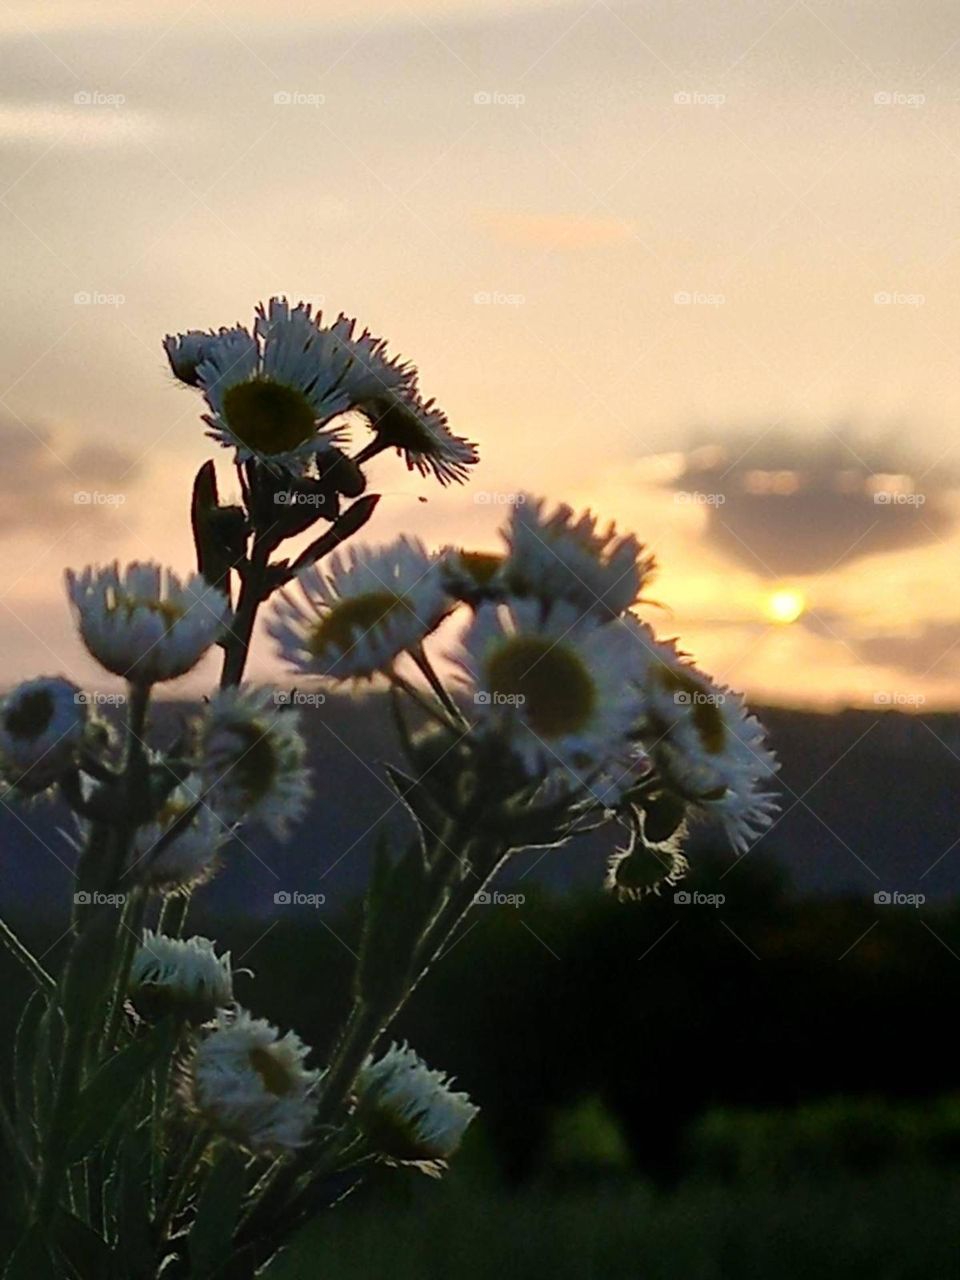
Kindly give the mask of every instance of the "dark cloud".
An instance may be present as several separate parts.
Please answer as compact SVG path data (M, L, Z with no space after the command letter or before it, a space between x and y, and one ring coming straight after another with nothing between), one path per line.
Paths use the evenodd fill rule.
M124 509L138 479L140 468L135 456L107 443L78 442L73 435L11 418L0 418L0 455L5 461L0 473L0 536L19 531L58 532L82 520L87 525Z
M956 520L955 477L911 455L896 440L866 440L845 429L812 440L780 432L765 432L762 427L751 433L714 434L709 444L702 432L698 443L685 452L683 470L672 486L679 492L700 496L694 500L708 513L711 544L751 570L770 578L822 572L868 555L924 545L944 536Z

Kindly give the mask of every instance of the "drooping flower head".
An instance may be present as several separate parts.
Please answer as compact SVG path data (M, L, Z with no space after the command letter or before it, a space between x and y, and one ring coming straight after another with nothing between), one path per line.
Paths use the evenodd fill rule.
M393 1045L379 1061L369 1057L358 1075L355 1085L357 1122L373 1147L392 1162L417 1164L428 1173L437 1173L457 1150L468 1126L479 1112L466 1093L452 1091L452 1081L442 1072L430 1069L408 1045Z
M734 848L741 852L770 825L778 808L775 794L765 788L779 767L775 756L766 745L764 728L746 709L742 696L714 682L677 652L673 644L657 644L657 660L652 663L644 688L644 714L648 727L649 749L666 784L690 803L694 815L720 820Z
M182 940L155 933L149 929L144 931L142 944L135 953L128 980L128 995L137 1013L148 1021L155 1021L168 1014L196 1025L212 1020L218 1011L232 1005L234 1000L230 952L217 956L213 941L197 936Z
M633 606L653 569L654 562L633 535L619 536L613 524L600 531L597 519L589 511L577 517L569 506L561 505L548 516L543 502L528 495L518 495L505 536L510 550L501 573L508 590L514 595L546 601L566 600L605 620L622 614Z
M267 631L279 642L281 654L296 670L340 680L370 677L387 669L402 652L416 647L436 627L453 604L445 591L441 561L430 555L419 541L403 537L383 549L350 548L345 556L338 552L324 568L312 567L298 575L303 601L284 591Z
M279 838L285 835L289 825L301 819L311 794L305 744L297 728L297 713L276 703L270 690L223 689L211 701L202 723L200 739L201 773L214 809L232 822L260 822Z
M71 762L84 734L87 721L86 697L76 685L62 677L40 677L19 684L0 700L0 765L9 783L26 794L42 790L53 782Z
M404 457L409 471L415 469L424 476L432 473L441 484L463 483L467 477L468 468L479 461L477 445L451 432L446 415L431 400L424 401L414 381L397 388L383 388L359 406L377 437L377 445L394 448Z
M243 1011L233 1014L220 1011L215 1026L199 1043L185 1068L180 1091L186 1106L214 1131L257 1155L279 1156L306 1144L316 1108L314 1093L319 1074L303 1066L309 1050L292 1031L281 1037L274 1026Z
M109 671L135 683L146 684L173 679L191 670L228 625L231 615L227 597L196 574L183 582L175 573L156 564L134 562L121 571L117 563L101 570L88 567L79 573L68 569L66 577L69 596L76 610L81 635L89 652Z
M513 600L506 604L482 604L465 635L459 661L468 676L478 731L500 734L531 776L562 775L578 786L605 774L602 792L607 803L614 778L631 779L630 736L642 707L639 686L645 670L646 650L638 642L633 628L623 619L602 623L595 617L583 616L574 604L560 599L545 611L536 600Z

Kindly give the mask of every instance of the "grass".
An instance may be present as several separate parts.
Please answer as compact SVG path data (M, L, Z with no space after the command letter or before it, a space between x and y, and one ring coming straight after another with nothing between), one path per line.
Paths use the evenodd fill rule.
M473 1191L452 1173L445 1184L410 1188L409 1204L382 1204L382 1196L365 1191L314 1221L291 1250L268 1270L270 1280L438 1280L802 1280L867 1277L871 1280L937 1280L957 1274L955 1223L960 1219L960 1176L911 1169L862 1178L843 1176L773 1187L754 1184L686 1184L673 1193L659 1194L641 1184L561 1191L529 1190L514 1194Z

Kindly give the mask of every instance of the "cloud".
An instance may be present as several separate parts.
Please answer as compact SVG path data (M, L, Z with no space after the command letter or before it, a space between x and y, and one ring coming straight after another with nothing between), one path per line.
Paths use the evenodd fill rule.
M923 546L942 537L956 521L955 479L942 467L931 467L908 455L895 441L866 441L845 429L812 439L762 430L725 436L714 432L711 443L696 444L679 456L666 486L689 496L706 514L706 535L715 549L752 571L768 578L822 573L869 555Z
M86 526L126 507L128 496L136 484L140 468L135 456L106 442L79 442L74 434L0 417L0 451L5 461L0 473L0 536L26 532L57 533L83 521Z

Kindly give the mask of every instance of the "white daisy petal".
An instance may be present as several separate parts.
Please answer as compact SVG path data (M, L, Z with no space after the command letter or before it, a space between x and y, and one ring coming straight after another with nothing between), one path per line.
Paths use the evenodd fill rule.
M193 774L173 790L155 819L137 829L129 859L127 877L133 882L163 894L187 891L207 881L215 874L220 862L220 853L235 832L233 826L219 814L204 795L204 783L200 774Z
M442 485L465 482L469 467L480 461L476 444L451 433L446 415L431 400L424 401L414 380L399 389L381 391L359 406L377 436L378 444L397 449L404 457L409 470L416 469L422 476L433 474Z
M284 837L291 823L301 820L311 793L306 758L306 747L297 727L297 713L275 704L271 690L225 689L212 698L201 727L201 772L214 809L232 822L260 822L277 837Z
M769 826L779 808L775 793L765 788L779 767L774 754L767 748L762 724L746 710L742 696L716 683L685 659L672 644L656 644L657 656L644 687L644 713L650 740L649 749L666 784L690 802L695 815L721 821L733 846L741 852Z
M547 601L567 599L585 610L605 618L622 614L634 605L655 564L634 536L618 536L613 524L603 531L597 529L597 520L589 511L577 517L569 506L561 505L548 516L543 502L528 495L518 495L505 536L510 550L501 575L509 591L518 596L533 596Z
M216 1132L257 1155L279 1156L306 1144L316 1109L315 1090L319 1073L306 1069L303 1063L309 1051L292 1031L282 1036L265 1020L252 1018L245 1010L235 1014L220 1012L215 1027L201 1040L186 1066L180 1085L181 1097L189 1110Z
M466 1129L479 1112L466 1093L451 1091L452 1081L442 1072L430 1069L408 1045L393 1045L379 1061L369 1057L358 1075L355 1085L357 1122L371 1143L381 1154L394 1161L419 1165L428 1172L438 1172L459 1147Z
M86 697L76 685L62 677L40 677L19 684L0 700L0 764L10 783L31 792L47 787L70 764L83 737L87 721Z
M370 677L385 670L402 652L414 648L435 628L453 605L444 588L441 559L430 556L419 541L401 536L394 544L378 549L351 547L345 555L337 553L324 568L312 567L298 575L303 601L283 591L267 631L279 642L282 657L300 672L325 676L338 680Z
M466 634L458 661L468 676L479 731L502 735L532 777L555 774L580 786L587 785L611 804L618 778L623 777L625 786L632 779L630 737L643 707L639 691L649 654L627 622L619 619L604 624L594 617L583 617L571 602L560 600L545 610L537 600L512 600L504 604L481 604Z
M155 1021L169 1013L195 1025L210 1021L219 1010L232 1005L234 1000L230 952L218 957L212 941L198 936L183 940L155 933L147 928L133 959L128 980L128 995L138 1014L149 1021Z

